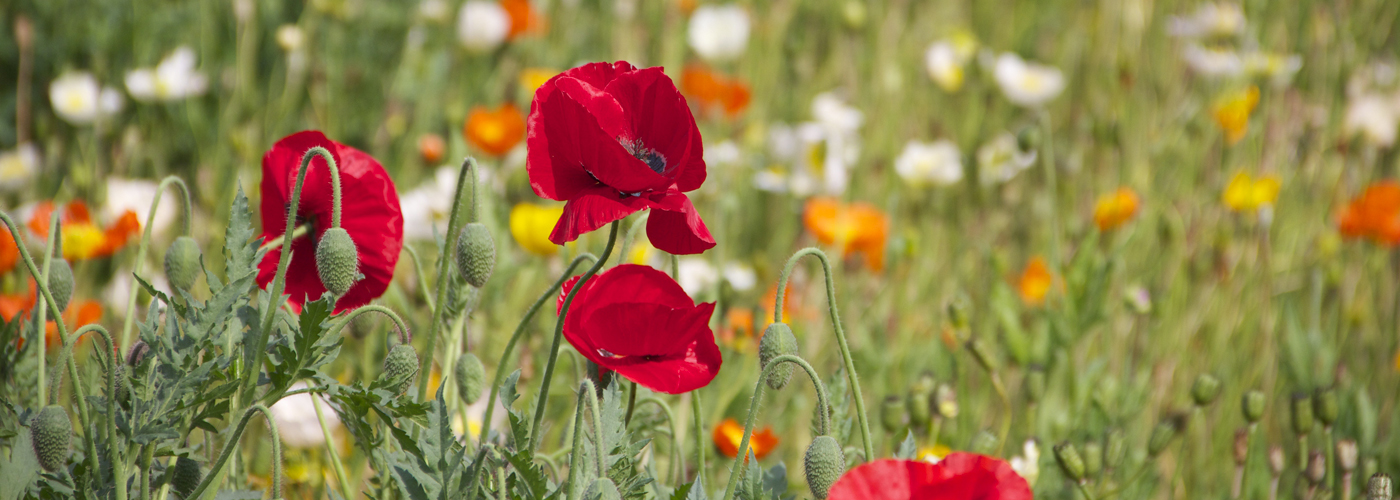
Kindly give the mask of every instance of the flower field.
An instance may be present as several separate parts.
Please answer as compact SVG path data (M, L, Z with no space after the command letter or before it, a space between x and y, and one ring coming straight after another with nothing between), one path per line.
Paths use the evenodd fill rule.
M1321 2L784 0L16 0L0 11L0 499L648 499L703 500L1221 499L1390 500L1400 465L1400 6L1395 0Z

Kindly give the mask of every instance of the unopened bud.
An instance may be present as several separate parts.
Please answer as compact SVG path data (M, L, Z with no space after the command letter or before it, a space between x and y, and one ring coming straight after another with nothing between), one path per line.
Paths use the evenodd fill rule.
M947 306L947 313L951 324L954 328L961 329L967 328L970 323L969 315L970 311L970 306L967 299L960 295L950 301Z
M1329 428L1335 423L1339 415L1339 403L1336 391L1330 388L1325 388L1317 391L1313 398L1313 407L1314 413L1318 421L1322 423L1324 427Z
M1377 473L1370 477L1367 487L1367 500L1392 500L1392 482L1391 477L1383 473Z
M1339 440L1336 445L1336 454L1338 467L1345 473L1352 473L1356 468L1359 456L1358 444L1353 440Z
M50 265L47 283L55 305L59 311L65 311L73 295L74 287L74 277L71 266L65 259L55 258Z
M1165 450L1177 435L1179 429L1173 419L1166 419L1159 423L1153 430L1149 438L1148 451L1150 457L1155 457Z
M885 398L881 407L881 423L886 432L893 433L904 427L905 411L905 406L898 396L891 395Z
M188 292L194 285L202 269L200 261L201 251L198 245L191 236L180 236L174 240L167 250L164 261L164 268L167 280L173 288Z
M945 384L940 384L935 393L935 408L939 416L948 419L956 418L959 412L956 393L952 386Z
M921 428L927 426L931 417L931 407L930 394L923 392L911 392L906 398L906 407L909 417L911 426Z
M1126 455L1127 447L1127 443L1121 430L1117 429L1112 429L1105 434L1104 458L1105 466L1110 469L1114 469L1118 467L1123 459Z
M1045 371L1043 367L1032 365L1026 375L1025 382L1027 398L1031 404L1037 404L1043 399L1047 383Z
M1278 445L1274 445L1270 447L1268 454L1268 462L1271 473L1274 478L1280 477L1286 465L1284 452L1282 447Z
M1221 392L1221 383L1219 379L1212 375L1208 374L1201 374L1195 381L1191 389L1191 395L1196 405L1200 407L1208 406L1214 402Z
M989 346L979 338L973 338L967 342L967 347L969 351L980 365L989 372L994 373L999 369L999 361L995 356L990 346Z
M1018 132L1016 137L1018 150L1024 153L1028 153L1037 151L1041 142L1041 133L1040 128L1034 125L1028 125Z
M1083 458L1085 466L1086 477L1092 477L1096 476L1103 470L1104 464L1104 452L1103 447L1098 441L1090 441L1084 444L1081 454Z
M458 358L454 367L454 374L459 397L468 405L474 404L480 397L486 384L484 366L478 357L472 353L467 353Z
M346 230L338 227L333 227L324 232L316 249L317 272L324 287L337 297L342 296L351 288L360 277L358 256L355 244Z
M1254 424L1261 420L1264 414L1266 405L1266 398L1263 392L1256 390L1250 390L1243 395L1241 404L1243 416L1249 424Z
M144 360L150 351L150 346L142 340L137 340L131 347L127 355L126 362L127 365L132 368L138 367Z
M1063 442L1053 447L1055 457L1058 464L1063 473L1069 478L1077 482L1084 482L1086 475L1086 466L1084 460L1072 442Z
M785 323L772 323L766 328L759 345L760 363L760 369L766 368L773 359L783 355L797 355L797 342L789 325ZM792 376L794 368L791 363L785 363L774 368L766 382L768 386L775 390L779 390L786 386Z
M1307 434L1311 431L1313 424L1313 406L1310 397L1304 393L1294 393L1291 403L1291 407L1292 427L1295 433L1301 435Z
M496 259L496 251L493 238L489 230L484 224L475 222L464 225L458 239L456 250L457 269L463 280L477 288L483 287L493 272Z
M1305 474L1309 483L1315 486L1321 483L1326 476L1327 471L1326 460L1322 452L1317 450L1312 450L1309 455Z
M1235 432L1233 444L1233 454L1236 465L1243 466L1247 460L1249 448L1249 430L1242 428Z
M804 471L810 490L817 499L821 500L826 498L831 487L842 475L846 469L844 455L838 442L830 436L817 436L809 446L804 456Z
M400 344L393 347L385 358L383 370L380 376L396 396L404 394L412 385L420 367L416 351L411 344Z

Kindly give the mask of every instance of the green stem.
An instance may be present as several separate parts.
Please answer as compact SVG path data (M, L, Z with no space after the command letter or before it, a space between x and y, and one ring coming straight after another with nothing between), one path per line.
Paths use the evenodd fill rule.
M1050 251L1052 262L1052 268L1057 268L1061 265L1059 213L1057 209L1059 196L1057 186L1057 175L1053 155L1053 137L1051 133L1051 123L1048 111L1041 110L1040 120L1043 133L1042 140L1041 162L1046 174L1047 188L1051 196L1050 219L1051 246Z
M845 333L841 325L835 294L834 277L828 256L818 248L810 247L798 251L788 261L780 277L777 288L774 313L774 322L782 322L785 294L788 279L797 262L804 256L811 255L819 259L824 272L830 318L842 356L848 380L852 390L862 437L865 455L868 461L874 457L873 444L869 428L868 417L853 360Z
M634 381L630 386L627 408L624 419L624 429L628 424L629 426L635 409L637 388L637 385Z
M342 497L347 498L354 498L356 494L347 478L344 468L334 444L334 440L324 418L322 409L320 408L319 401L320 397L316 395L307 395L312 399L312 403L317 419L325 440L326 451L329 456L342 491Z
M1079 491L1084 497L1087 500L1094 500L1094 497L1091 493L1087 487L1087 481L1074 481Z
M695 481L700 485L705 485L704 477L707 471L705 433L705 427L699 391L692 391L690 394L693 425L695 433L694 439L696 448L697 458L697 468Z
M788 354L774 358L764 367L756 385L749 406L743 436L737 449L723 500L732 499L743 465L749 454L749 440L755 424L758 410L767 380L774 370L784 363L795 363L805 370L817 390L819 401L818 411L821 415L821 435L828 435L830 431L829 400L820 378L814 368L799 356ZM868 459L874 455L866 455Z
M306 235L310 229L310 225L302 225L296 227L291 233L290 239L285 234L263 243L258 250L260 252L268 251L279 248L284 245L288 241L294 240Z
M578 292L588 280L592 278L607 261L616 243L620 221L613 221L610 225L610 233L605 249L589 269L570 290L563 303L556 322L555 332L542 380L541 388L536 403L536 409L530 433L531 439L537 444L541 438L538 432L544 416L550 385L561 344L563 326L573 300Z
M273 483L272 498L282 498L282 471L281 465L282 457L279 434L271 414L267 407L261 404L256 404L245 410L243 415L224 449L217 460L196 488L187 498L200 498L203 493L212 486L212 482L218 477L234 450L238 449L238 443L249 421L255 412L261 412L270 430L273 450Z
M998 445L995 454L997 456L1001 456L1010 431L1012 416L1012 408L1010 398L1003 382L999 374L992 371L991 376L993 389L1001 399L1003 410L1002 420L999 432L998 441Z
M419 387L416 401L424 401L427 397L429 375L432 370L438 333L445 309L446 297L451 280L448 275L450 264L453 260L450 256L450 249L454 247L456 236L462 225L460 218L460 207L464 184L470 171L474 180L477 166L474 158L467 157L461 165L454 193L454 198L442 253L438 257L438 267L436 275L436 298L432 312L427 341L420 359Z
M151 465L153 462L155 447L151 444L147 444L142 447L141 468L141 500L149 500L150 496L150 477L152 472Z
M648 396L638 401L639 406L651 403L659 407L667 421L668 428L671 434L673 463L671 465L671 469L677 474L673 474L673 481L678 484L682 480L679 475L679 471L684 471L684 454L682 450L673 412L669 406L662 400L654 396Z
M1249 466L1253 453L1253 442L1257 424L1252 423L1247 426L1246 445L1246 453L1241 475L1241 494L1243 495L1248 487L1249 472L1250 468Z
M189 188L181 178L171 175L162 180L152 200L141 239L139 243L137 255L131 271L132 275L139 275L144 264L152 233L155 217L164 191L168 187L173 185L179 188L181 204L181 213L185 221L183 235L192 236L192 205ZM131 334L134 321L134 313L140 284L133 278L129 292L129 296L121 333L121 345L123 350L131 345Z
M410 245L404 245L403 250L408 253L412 261L420 292L423 296L427 303L430 311L436 309L435 302L428 287L426 280L426 276L423 272L420 258L417 251Z
M600 411L596 391L596 387L591 380L585 379L580 383L575 416L575 422L569 474L571 489L574 493L570 498L582 498L582 485L578 473L581 469L582 446L581 437L584 432L582 428L583 423L582 419L585 403L590 407L594 424L595 438L595 456L598 477L606 477L606 453L603 449L605 443Z
M46 300L41 295L36 306L35 327L38 349L38 393L40 404L48 403L46 377L47 373L46 362L47 350L46 319ZM42 269L42 273L31 273L36 283L48 283L48 278L55 246L59 237L59 212L56 210L51 213L48 237L46 243ZM19 242L23 241L20 234L11 230L14 241ZM21 243L17 246L23 247Z
M490 432L492 419L500 386L506 373L505 366L525 329L545 301L556 296L563 284L583 261L588 260L596 262L597 258L590 254L585 253L575 257L558 280L535 301L529 308L513 333L496 367L496 373L494 377L482 423L482 428L479 439L479 443L485 444Z

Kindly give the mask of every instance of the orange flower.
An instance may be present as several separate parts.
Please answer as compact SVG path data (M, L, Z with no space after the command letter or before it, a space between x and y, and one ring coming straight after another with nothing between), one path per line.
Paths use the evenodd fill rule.
M417 145L423 162L429 164L435 164L441 160L445 153L446 145L443 137L437 134L428 133L420 136Z
M844 204L832 198L817 197L807 200L804 213L804 225L821 243L840 247L843 257L853 253L861 253L872 270L878 271L882 270L889 223L888 217L872 205L860 202L849 204Z
M1257 87L1252 86L1224 94L1215 103L1212 111L1214 118L1225 134L1229 144L1234 144L1241 140L1247 132L1250 115L1257 105L1259 100L1259 91Z
M0 294L0 316L8 323L20 318L28 318L37 303L37 289L34 281L29 279L27 294ZM63 314L64 326L71 332L85 325L97 323L104 314L100 303L90 300L71 300ZM62 342L58 335L56 322L51 319L46 323L46 347L51 350L59 348ZM19 338L17 349L23 348L23 338ZM85 342L88 336L79 339L80 343Z
M1338 217L1338 223L1341 233L1348 238L1368 238L1379 244L1391 247L1400 245L1400 184L1392 180L1386 180L1371 185L1342 210Z
M3 317L6 322L11 322L22 313L27 313L27 311L33 308L36 301L36 284L31 278L28 282L29 289L27 293L19 294L0 294L0 317Z
M744 349L757 334L754 328L755 317L753 309L743 308L732 308L725 313L724 326L720 333L720 340L725 344L738 349Z
M713 441L721 453L728 457L733 458L737 456L739 446L743 437L744 426L732 418L727 418L714 428L713 435ZM753 433L749 442L749 447L757 458L761 459L768 455L777 445L779 440L768 426Z
M710 70L699 64L688 64L683 71L681 81L681 92L699 102L702 108L720 108L731 117L741 113L749 104L751 96L748 86L740 80Z
M14 236L9 232L8 227L0 227L0 274L6 273L13 269L18 263L20 256L19 250Z
M511 20L511 24L508 38L514 39L522 35L543 33L546 28L546 18L532 7L530 0L502 0L498 3L507 13Z
M131 238L139 232L140 224L134 211L127 210L113 223L104 229L98 227L91 217L88 207L82 201L74 201L65 206L61 215L63 256L70 260L90 259L110 256L129 242ZM28 222L28 227L41 239L47 239L49 219L54 209L53 202L41 202L35 208L33 214Z
M1094 220L1100 231L1108 231L1116 228L1132 219L1137 212L1140 204L1139 196L1130 188L1125 187L1100 197L1096 204L1094 212Z
M523 140L526 130L525 117L513 104L507 103L494 110L490 110L483 106L476 106L470 113L463 130L464 137L474 146L492 155L499 156L504 155Z
M1043 257L1035 256L1027 264L1016 284L1019 293L1024 302L1032 306L1042 304L1054 284L1054 277Z

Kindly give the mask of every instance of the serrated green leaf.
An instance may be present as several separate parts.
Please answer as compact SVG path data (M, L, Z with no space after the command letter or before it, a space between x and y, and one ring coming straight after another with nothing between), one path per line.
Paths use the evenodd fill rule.
M256 273L257 263L262 252L258 251L262 240L253 241L254 229L252 222L252 215L240 181L233 201L230 208L230 214L225 236L225 272L231 282L247 275Z
M917 453L917 446L912 432L907 432L906 438L902 441L894 455L894 458L901 459L910 460L914 459Z

